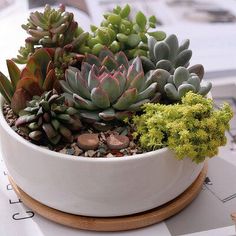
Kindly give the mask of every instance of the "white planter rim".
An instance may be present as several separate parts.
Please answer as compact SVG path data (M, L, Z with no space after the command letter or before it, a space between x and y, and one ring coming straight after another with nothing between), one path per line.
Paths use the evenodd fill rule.
M58 158L67 159L72 161L95 162L113 162L132 161L140 159L149 158L149 157L154 155L155 154L160 154L169 150L167 147L152 151L141 153L143 154L138 154L120 157L108 157L110 158L102 157L87 157L70 155L61 153L47 149L32 143L28 141L21 136L12 129L7 122L3 114L3 105L5 101L1 94L0 99L0 124L1 122L3 128L11 137L29 148L46 155L55 156L53 157Z

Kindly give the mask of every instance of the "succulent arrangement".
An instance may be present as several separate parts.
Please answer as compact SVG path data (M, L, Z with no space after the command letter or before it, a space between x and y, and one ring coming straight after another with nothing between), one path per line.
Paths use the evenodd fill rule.
M156 28L157 19L153 16L147 18L142 12L138 12L132 20L130 16L131 9L129 5L123 7L117 6L113 11L104 14L104 19L99 26L91 25L91 32L85 32L74 19L73 13L66 12L65 8L62 4L57 11L46 4L44 12L35 12L31 13L27 23L21 26L29 35L25 41L25 46L19 50L19 55L14 59L7 61L10 80L4 74L0 72L0 91L4 98L7 105L15 114L14 128L19 129L34 143L38 145L46 145L56 151L59 146L75 148L71 153L87 156L117 156L130 155L158 149L167 146L174 151L179 159L187 157L198 163L209 157L216 155L218 147L225 144L225 132L229 127L229 121L232 117L232 112L228 104L219 110L215 110L211 100L206 97L212 86L210 82L203 82L204 69L201 64L189 66L192 52L189 48L190 42L186 40L180 44L176 35L167 35L161 31L150 31L150 28ZM25 64L22 70L15 63Z

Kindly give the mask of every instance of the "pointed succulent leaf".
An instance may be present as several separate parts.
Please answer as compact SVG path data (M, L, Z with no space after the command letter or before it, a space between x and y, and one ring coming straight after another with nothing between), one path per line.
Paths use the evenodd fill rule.
M115 58L117 62L118 66L119 66L123 65L127 70L129 66L129 64L128 60L124 52L123 51L119 51L115 56Z
M168 59L170 51L168 44L165 42L159 42L161 43L157 43L154 47L154 55L156 59L156 61L159 61L163 59L165 60Z
M94 65L93 65L89 73L88 78L88 86L90 91L91 91L99 85L100 81L98 77L95 72L95 68Z
M155 31L153 32L148 32L147 34L150 36L154 37L157 41L161 41L165 39L166 37L166 33L162 31Z
M4 97L8 103L9 105L11 102L11 101L14 91L12 85L8 79L4 74L0 72L0 91L1 93Z
M125 75L118 71L114 73L113 77L116 78L119 84L120 95L122 92L123 94L124 88L125 90L126 80Z
M204 96L209 92L212 87L212 83L210 82L208 82L204 85L202 85L199 91L199 95L200 94Z
M100 119L99 115L98 115L97 111L96 111L80 110L79 112L80 116L88 122L90 123L94 123L95 121L99 121Z
M188 80L189 76L190 76L188 70L184 67L179 67L175 70L174 74L174 78L173 78L175 86L178 88L183 82Z
M41 95L43 91L42 90L39 86L39 85L34 79L30 78L24 78L20 80L19 81L16 88L17 89L23 88L25 90L31 95L33 96L34 95Z
M29 101L31 99L31 95L25 90L21 88L19 89L17 89L14 94L11 101L11 107L14 113L17 114L23 109L26 107L27 101Z
M85 57L84 62L86 62L91 65L95 64L95 65L99 67L100 65L101 67L101 64L99 58L96 56L91 54L87 54Z
M186 93L190 91L195 92L195 89L193 85L189 84L183 84L179 86L178 89L179 97L181 98L186 95Z
M134 67L137 73L139 73L143 71L142 64L140 57L137 57L133 60L132 64Z
M20 70L12 60L7 60L7 65L9 74L13 89L14 91L16 88L16 86L18 82L20 79L20 72L21 74Z
M168 98L172 100L176 100L176 101L180 99L178 92L174 85L170 83L167 83L164 88L165 91Z
M166 44L167 43L169 47L169 59L172 61L175 57L178 51L179 45L178 40L176 36L176 35L173 34L169 36L165 39Z
M74 92L70 87L68 84L69 83L65 83L67 82L62 80L60 82L61 88L62 86L63 91L69 94L73 94Z
M107 94L111 103L112 103L117 99L120 94L120 89L118 80L113 76L109 75L108 75L101 79L100 86Z
M55 71L53 69L51 70L47 73L47 74L45 79L43 83L43 87L42 87L44 91L47 91L53 89L54 83L56 79Z
M87 99L90 99L91 97L88 85L88 83L82 76L80 72L77 72L75 76L76 76L76 90L78 90L74 92L79 92L80 95Z
M137 102L142 101L140 100L151 99L153 97L156 91L157 87L157 83L155 83L157 82L153 83L140 93L138 94L137 98Z
M187 64L191 58L192 56L192 51L188 49L187 49L183 51L178 54L175 60L175 66L176 68L180 66L184 66L187 65Z
M145 73L141 72L140 73L136 75L136 76L131 82L129 88L136 88L139 92L143 86L145 81L144 80L144 74Z
M99 113L99 117L105 121L107 121L114 120L115 118L115 110L112 108L108 108L110 109L103 110L103 111Z
M102 63L102 65L106 66L106 68L110 71L111 71L115 70L118 66L117 62L116 61L113 57L106 56L103 60Z
M94 110L98 108L98 107L89 100L83 98L77 94L73 94L73 97L76 104L76 107L83 109L92 110Z
M136 101L137 97L137 95L138 93L136 88L131 88L127 90L126 90L118 100L113 106L115 109L120 110L124 110L126 109Z
M105 47L100 51L99 56L100 57L98 57L100 61L103 61L107 56L111 58L115 57L114 56L112 52L106 47Z
M101 87L96 87L98 88L94 88L91 92L91 99L94 104L98 107L104 109L105 109L109 107L110 107L110 103L109 98L107 94Z
M84 61L83 63L82 61L81 72L81 76L86 80L87 80L89 72L91 69L92 65L91 65L88 63Z

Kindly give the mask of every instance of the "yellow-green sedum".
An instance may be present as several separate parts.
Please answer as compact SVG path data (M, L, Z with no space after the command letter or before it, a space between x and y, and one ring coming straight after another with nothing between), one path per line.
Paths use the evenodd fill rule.
M181 104L165 105L151 103L144 105L144 115L133 117L133 122L137 129L134 134L139 140L142 147L147 150L154 150L168 146L172 150L175 152L178 159L182 159L186 157L190 158L197 163L204 161L205 157L212 157L218 154L218 147L226 144L225 131L229 129L229 122L233 115L232 109L228 104L224 104L222 108L218 110L215 110L211 99L207 99L199 95L189 91L183 99Z

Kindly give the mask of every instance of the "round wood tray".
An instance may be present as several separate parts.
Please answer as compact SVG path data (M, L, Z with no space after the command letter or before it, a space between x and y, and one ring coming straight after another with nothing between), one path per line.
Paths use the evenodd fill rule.
M23 202L27 206L40 215L50 220L60 224L79 229L95 231L119 231L135 229L140 228L154 224L162 221L178 213L193 201L200 192L206 176L207 170L207 164L205 164L201 172L197 178L191 186L184 192L176 198L169 202L159 207L152 209L148 211L132 215L127 216L115 217L90 217L78 215L69 214L49 207L43 204L32 198L16 185L13 179L9 175L9 180L14 190L18 196Z

